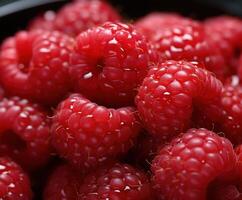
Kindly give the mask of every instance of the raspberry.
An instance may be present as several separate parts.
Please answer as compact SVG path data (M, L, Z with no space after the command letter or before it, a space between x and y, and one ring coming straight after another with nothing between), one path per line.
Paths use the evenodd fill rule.
M71 60L70 73L72 78L75 91L84 94L90 99L99 103L115 106L124 106L133 104L133 99L137 92L137 88L147 74L148 68L155 62L152 60L153 56L150 47L147 43L146 39L133 28L132 26L120 23L112 23L108 22L103 25L89 30L80 34L77 39L75 48L75 52L72 56Z
M29 170L33 170L42 166L47 163L50 153L50 147L49 140L50 134L49 121L46 114L37 104L33 104L24 99L21 99L17 97L13 97L8 99L6 98L0 101L0 155L4 156L8 155L18 162L23 167Z
M221 16L217 17L211 18L204 22L204 26L207 34L208 39L220 50L220 52L223 56L228 66L235 65L233 60L236 59L238 52L238 48L242 47L241 39L242 35L242 24L241 20L234 17L226 16ZM235 69L231 68L230 70L235 71L237 67L235 66L231 66Z
M153 161L152 165L153 179L153 186L159 198L167 200L175 199L198 200L202 200L206 199L207 186L218 176L233 169L236 161L236 157L231 143L226 138L220 137L214 133L205 129L191 129L179 137L174 139L171 143L162 149Z
M72 39L58 32L44 32L40 31L38 32L20 32L15 36L8 39L3 44L0 54L0 77L4 87L9 94L23 97L46 104L52 104L58 102L66 94L70 87L68 74L69 58L69 54L71 53L74 42Z
M158 50L161 60L175 60L196 61L200 63L200 66L203 65L203 67L213 72L218 78L223 80L226 76L227 71L224 60L220 53L213 45L213 44L208 42L206 38L205 32L203 26L199 23L195 21L189 21L185 23L181 21L181 23L173 24L169 26L164 26L152 36L151 41L155 44L154 47Z
M241 152L242 148L242 145L240 145L234 149L237 156L237 160L235 168L229 172L226 173L214 180L210 185L208 189L208 199L225 200L237 200L241 199L242 183L242 156Z
M0 199L5 200L31 200L32 198L32 193L29 179L28 177L19 166L10 159L6 157L1 157L0 160Z
M49 13L44 14L44 16L33 21L29 28L32 29L58 30L59 31L67 34L71 36L75 36L79 34L79 33L97 25L103 24L104 22L109 21L115 22L120 20L121 18L117 12L117 11L108 4L102 1L98 0L91 0L89 1L78 1L70 3L66 5L57 12L55 16Z
M91 102L85 98L79 95L71 95L69 98L62 102L57 110L52 127L52 142L57 151L60 155L68 160L77 167L84 170L84 171L103 163L104 162L127 152L133 144L134 140L140 129L135 113L136 112L134 108L130 107L116 109L109 109Z
M136 104L140 117L148 131L154 136L163 140L170 140L172 137L189 128L194 105L208 105L217 100L218 96L220 96L222 89L222 83L214 77L207 71L197 67L197 65L183 61L166 61L150 70L148 75L143 82L136 97Z
M83 177L79 174L69 166L67 165L62 165L58 167L57 167L49 178L49 179L45 187L44 194L44 200L60 200L64 199L69 200L77 200L78 194L78 189L79 189L82 178Z
M148 177L141 171L127 164L123 164L115 163L115 164L108 166L103 167L93 172L85 177L79 191L80 193L79 195L80 199L85 200L112 199L133 200L150 200L152 196L151 188Z
M240 144L242 141L242 134L241 136L242 128L242 87L238 86L225 85L221 96L218 102L215 102L206 107L200 107L198 117L200 122L195 122L198 124L209 129L214 129L219 132L219 131L225 133L225 136L229 139L235 144Z
M148 37L148 38L152 38L152 37L157 31L162 30L163 27L183 23L193 23L193 21L182 17L177 14L173 13L167 13L157 12L153 12L136 21L134 24L138 30Z
M75 200L79 199L84 200L113 199L132 200L150 200L152 196L150 183L148 178L142 171L138 170L127 164L112 163L99 168L89 174L83 179L81 174L73 170L70 166L64 165L57 168L51 176L49 180L45 189L44 196L44 200L57 200L62 199Z

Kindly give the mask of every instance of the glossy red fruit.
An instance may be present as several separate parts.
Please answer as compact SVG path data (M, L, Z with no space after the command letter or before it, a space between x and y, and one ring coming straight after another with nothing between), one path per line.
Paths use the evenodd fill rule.
M7 157L1 157L0 160L0 199L5 200L31 200L33 195L32 194L30 182L28 177L23 171L20 166L19 166L9 158Z
M56 103L68 92L70 87L68 71L69 63L69 57L74 45L74 40L63 34L58 32L44 32L42 31L28 32L23 31L18 33L13 37L6 39L1 48L0 55L0 79L6 92L11 95L15 95L30 99L48 105Z
M103 25L81 33L77 38L75 47L75 51L71 58L70 74L75 91L80 93L86 96L90 99L101 104L119 106L133 105L134 96L136 95L138 86L140 85L146 75L149 68L155 62L151 47L143 36L135 30L133 26L121 23L114 23L108 22Z
M222 90L222 83L214 77L211 73L206 70L197 67L197 65L188 62L180 61L168 61L162 63L156 67L152 68L149 72L148 76L144 79L143 83L139 89L138 95L136 97L136 104L141 119L148 132L153 135L153 137L167 141L188 128L190 127L192 114L195 105L208 105L213 102L217 102L217 100L221 94Z
M221 96L218 101L213 103L208 106L202 106L198 107L199 112L195 116L194 121L201 127L205 127L211 130L215 130L222 133L234 144L240 144L242 141L242 134L241 136L242 128L242 87L238 85L236 86L229 85L225 85Z
M125 107L117 109L113 109L100 106L79 95L72 95L61 103L58 108L54 117L52 128L52 142L58 153L62 157L63 157L69 161L76 167L84 171L89 170L96 166L125 154L133 145L134 141L140 130L140 126L136 114L136 110L132 107Z
M79 191L79 195L80 199L85 200L111 199L134 200L151 200L153 195L150 183L147 175L143 172L127 164L122 164L117 163L107 166L103 166L103 167L93 172L85 177L82 183Z
M105 2L100 0L91 0L89 1L78 1L67 4L59 10L56 14L48 12L43 14L43 16L36 19L31 23L29 28L32 30L34 29L55 30L62 32L71 36L76 36L83 31L87 30L89 28L102 24L107 21L115 22L120 21L121 18L116 10L112 6Z
M210 42L213 43L223 56L226 62L227 67L230 71L230 73L236 73L238 66L236 65L238 65L237 61L240 50L242 46L241 38L242 36L242 21L238 18L230 16L220 16L216 17L210 18L204 22L204 25L207 37Z
M234 152L232 144L225 138L219 136L213 132L203 129L190 129L185 133L176 138L169 144L163 147L152 163L153 181L153 187L156 191L158 199L165 200L175 200L179 199L194 200L205 200L206 198L208 185L216 178L220 175L234 169L236 162L236 156Z
M17 97L13 97L9 99L5 98L0 101L0 155L3 156L7 155L11 157L16 161L24 168L28 170L34 170L39 168L43 166L47 163L50 156L51 149L49 140L50 136L50 121L47 114L41 107L36 104L30 103L28 100Z

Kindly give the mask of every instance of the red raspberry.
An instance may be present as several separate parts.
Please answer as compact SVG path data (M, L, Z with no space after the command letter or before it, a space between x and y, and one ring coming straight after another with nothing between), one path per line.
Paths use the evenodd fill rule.
M79 191L80 193L79 195L80 199L85 200L112 199L112 200L116 199L129 200L151 200L152 198L151 186L150 185L149 180L145 173L126 164L121 164L117 163L112 165L103 167L93 172L85 177Z
M69 166L67 165L62 165L58 167L57 167L50 177L45 187L43 200L48 200L77 200L78 195L78 191L83 177Z
M23 167L30 170L38 168L44 165L48 160L50 153L50 147L49 140L50 134L49 121L46 114L37 104L33 104L24 99L21 99L17 97L13 97L9 99L5 98L0 101L0 155L3 156L7 155L11 157L19 163Z
M0 160L0 199L5 200L31 200L32 198L32 193L29 179L28 177L19 166L10 159L6 157L1 157Z
M112 200L116 199L129 200L148 200L152 199L151 187L149 181L148 177L141 171L130 166L131 165L115 163L106 165L94 171L88 175L83 179L81 175L72 169L68 166L61 166L57 168L51 176L45 189L44 196L44 200L58 200L62 199L75 200L79 199L82 200L89 200L108 199Z
M168 145L164 147L153 161L152 165L153 179L153 185L159 199L170 200L178 199L191 200L202 200L206 199L206 193L207 187L211 181L215 179L218 176L233 169L236 161L236 157L231 143L227 139L220 137L214 133L205 129L190 129L188 132L175 139Z
M103 1L97 0L92 0L88 1L78 1L70 3L66 5L58 11L55 17L51 15L52 16L44 15L42 18L35 21L30 25L30 29L38 29L57 30L65 33L71 36L75 36L79 34L79 33L97 25L103 24L104 22L109 21L115 22L120 20L121 18L117 12L117 11L108 4ZM42 22L45 21L45 23Z
M218 17L210 18L204 22L204 26L207 34L208 39L219 49L225 60L227 65L233 65L234 59L236 59L238 52L238 48L242 47L241 37L242 39L242 22L241 20L234 17L226 16L220 16ZM232 66L233 67L237 68L238 67ZM237 71L235 68L234 71L236 70Z
M69 58L74 42L72 39L58 32L43 32L20 32L15 36L8 39L4 42L0 54L0 77L4 87L9 94L19 96L47 104L57 103L67 92L69 88L69 79L68 74Z
M236 147L235 152L237 156L237 160L235 168L229 172L228 172L217 178L209 185L208 192L208 200L214 200L212 199L221 200L240 200L242 197L242 193L241 195L242 189L242 155L241 151L242 149L242 145L238 145L240 146Z
M91 102L85 98L79 95L73 95L61 103L54 118L52 130L52 142L57 151L60 155L68 160L77 167L84 170L91 168L113 158L116 158L118 155L126 153L133 145L134 140L140 130L140 128L135 115L135 109L131 107L128 107L116 109L109 109Z
M197 115L199 122L195 122L200 126L205 127L209 129L214 129L218 132L220 131L224 133L227 138L231 140L235 144L240 144L242 141L242 134L241 136L242 128L242 87L238 86L234 87L229 85L225 85L221 96L219 101L213 103L205 107L203 106L199 108L199 113L195 115Z
M150 38L158 31L163 29L163 27L183 23L193 23L193 21L189 19L183 17L175 13L166 13L158 12L154 12L145 16L134 23L137 29L149 38Z
M71 59L70 73L73 80L73 84L75 88L75 91L82 93L92 100L97 102L116 106L133 104L133 99L137 92L137 88L146 75L149 67L153 62L150 49L145 38L135 30L132 26L120 23L112 23L108 22L101 26L94 28L80 34L77 39L76 43L75 52Z
M150 70L148 75L144 80L136 97L136 104L141 118L148 131L154 136L166 140L171 138L175 135L185 130L189 127L193 110L193 105L206 105L210 104L220 96L222 89L222 83L214 77L207 71L198 67L194 64L183 61L167 61Z
M180 22L182 23L172 24L168 26L164 26L152 36L151 41L155 44L154 47L158 50L161 60L176 60L195 61L199 62L201 66L213 72L218 78L223 80L225 77L227 72L224 60L219 51L211 44L207 41L205 33L203 26L199 23L195 21L186 21L184 20Z

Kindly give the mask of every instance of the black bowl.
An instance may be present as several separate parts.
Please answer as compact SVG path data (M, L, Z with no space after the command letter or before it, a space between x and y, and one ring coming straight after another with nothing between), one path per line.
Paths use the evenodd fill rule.
M207 17L223 14L228 14L233 15L242 16L242 0L188 0L184 1L178 0L169 0L165 1L161 0L109 0L109 2L115 6L126 18L131 19L135 19L148 13L152 11L166 11L177 12L183 15L198 19L203 19ZM0 41L7 36L14 34L17 31L25 28L29 21L38 13L51 9L56 10L69 1L67 0L4 0L0 0Z

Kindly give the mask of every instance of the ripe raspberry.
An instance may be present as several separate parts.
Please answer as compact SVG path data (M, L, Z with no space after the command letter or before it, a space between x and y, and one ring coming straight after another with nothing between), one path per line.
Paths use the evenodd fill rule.
M240 84L242 81L242 55L241 53L238 63L238 68L237 72L238 70L238 75L240 79Z
M136 97L136 103L140 117L148 131L157 138L167 140L185 130L189 127L193 110L193 105L209 105L219 97L223 88L221 82L214 77L207 71L197 67L197 65L183 61L167 61L162 63L157 67L151 69L148 75L143 82Z
M45 32L39 31L37 32L20 32L16 34L16 36L10 38L5 41L0 52L0 77L4 87L9 94L19 96L43 103L48 104L52 104L58 102L66 94L69 89L69 79L68 75L69 55L71 53L74 42L72 39L58 32Z
M79 34L79 33L97 25L103 24L104 22L109 21L115 22L120 21L121 18L115 9L111 7L108 3L98 0L91 0L89 1L78 1L70 3L66 5L57 12L56 16L52 15L48 16L49 15L44 15L40 20L38 19L30 24L30 29L38 29L57 30L61 32L65 33L71 36L75 36ZM45 21L45 23L42 22Z
M79 190L80 194L79 195L80 199L85 200L111 199L134 200L152 200L152 193L151 188L148 177L141 171L132 167L132 166L125 164L116 163L109 166L103 167L93 172L85 177L81 186Z
M110 109L103 107L91 102L85 98L79 95L73 95L61 103L54 118L52 130L52 142L57 151L60 155L68 160L77 167L84 170L94 167L104 162L127 152L133 144L133 141L137 135L140 129L135 113L136 112L134 108L130 107L116 109Z
M6 157L1 157L0 160L0 199L5 200L31 200L32 198L32 194L31 189L30 182L28 177L19 166L10 159Z
M67 165L60 165L62 166L57 167L50 177L45 187L43 200L48 200L78 200L78 191L83 177L69 166Z
M238 52L238 48L240 49L242 46L241 37L242 39L242 24L241 20L234 17L226 16L221 16L217 17L211 18L205 21L204 24L205 30L208 38L220 51L220 52L223 56L228 66L233 65L234 59L236 59ZM235 72L237 67L235 66L231 66L235 68L235 69L230 69Z
M183 22L175 24L171 24L170 26L164 26L152 36L151 40L154 44L154 47L158 50L161 60L176 60L195 61L199 62L200 66L202 66L215 74L219 79L223 80L225 77L227 72L224 60L219 51L211 44L207 41L205 33L203 26L199 22L189 20L187 23Z
M76 91L82 93L92 100L104 104L119 106L121 106L133 104L133 99L137 92L137 88L147 74L148 69L153 63L153 56L150 47L147 43L146 39L133 28L132 26L120 23L112 23L108 22L103 25L89 30L80 34L77 39L76 43L75 52L71 59L70 73Z
M242 86L235 86L225 85L221 96L218 102L215 102L206 107L202 106L199 109L200 112L197 115L198 119L196 123L203 127L210 129L216 130L218 132L223 132L227 138L231 140L232 143L236 144L240 144L242 141L242 134L241 136L242 128Z
M157 193L159 199L170 200L178 199L195 200L202 200L206 199L206 192L208 184L218 176L233 169L236 161L236 157L231 143L227 139L220 137L214 133L205 129L190 129L188 132L175 139L168 145L164 147L153 161L152 165L153 179L153 186Z
M23 167L26 169L31 170L38 168L44 165L48 160L50 154L50 150L49 137L50 137L49 122L47 115L37 104L33 104L24 99L21 99L17 97L13 97L9 99L5 98L0 101L0 155L4 156L8 155L18 162Z
M145 16L134 23L137 29L149 38L153 38L152 37L155 33L163 28L163 27L168 26L174 25L182 23L193 23L193 20L188 19L178 15L179 14L171 13L154 12Z

